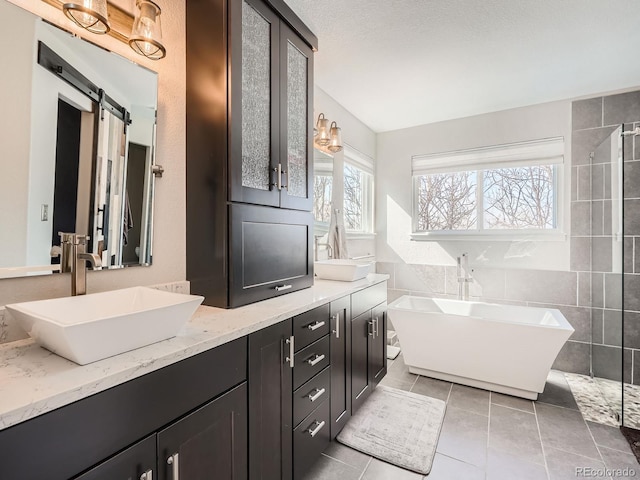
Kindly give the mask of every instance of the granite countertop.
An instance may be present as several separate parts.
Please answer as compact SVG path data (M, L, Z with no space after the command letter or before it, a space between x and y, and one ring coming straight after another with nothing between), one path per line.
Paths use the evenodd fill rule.
M0 430L11 426L146 374L251 333L308 310L388 279L388 275L370 274L364 279L353 282L344 282L316 280L313 287L235 309L225 309L201 306L176 337L83 366L80 366L39 347L30 338L0 345Z

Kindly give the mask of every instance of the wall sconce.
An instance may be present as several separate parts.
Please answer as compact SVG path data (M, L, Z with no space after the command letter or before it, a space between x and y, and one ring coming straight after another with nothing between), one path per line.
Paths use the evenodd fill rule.
M327 150L333 153L337 153L343 149L341 134L341 130L334 121L329 124L329 119L325 118L324 114L320 112L314 131L314 143L319 149L325 151Z
M107 34L110 30L110 26L108 21L107 8L107 4L106 0L83 0L80 4L74 3L65 3L62 8L66 16L79 26L92 33L99 34Z
M162 36L160 20L161 10L159 6L150 0L137 0L136 5L138 9L134 22L129 44L134 51L139 54L151 59L156 60L166 57L166 50L162 43Z
M151 0L137 0L136 4L137 10L135 17L128 12L107 0L77 0L79 3L64 3L64 0L41 0L46 3L64 11L65 15L76 24L90 32L98 34L107 34L129 45L137 53L153 60L157 60L166 57L166 50L162 42L162 36L160 20L161 8Z

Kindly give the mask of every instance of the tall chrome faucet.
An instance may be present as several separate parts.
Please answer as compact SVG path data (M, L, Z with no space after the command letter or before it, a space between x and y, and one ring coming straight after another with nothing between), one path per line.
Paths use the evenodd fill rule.
M473 278L469 271L468 264L468 253L463 253L462 255L457 257L457 270L458 292L458 299L468 301L469 299L469 285L473 280Z
M332 257L332 248L330 244L328 243L319 243L319 239L323 237L321 236L314 236L314 257L315 261L319 261L319 247L321 246L325 246L327 250L327 255L330 260Z
M94 268L102 266L100 257L98 255L86 252L86 244L89 237L86 235L72 233L58 232L61 239L61 272L66 273L71 273L71 296L82 295L86 294L86 262L89 262Z

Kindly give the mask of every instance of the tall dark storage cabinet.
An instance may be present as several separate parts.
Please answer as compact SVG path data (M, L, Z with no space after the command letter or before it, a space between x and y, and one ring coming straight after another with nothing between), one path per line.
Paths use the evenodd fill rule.
M312 240L312 180L313 49L317 48L317 39L282 0L187 0L187 274L193 292L204 295L206 305L232 307L243 305L311 286L313 281Z

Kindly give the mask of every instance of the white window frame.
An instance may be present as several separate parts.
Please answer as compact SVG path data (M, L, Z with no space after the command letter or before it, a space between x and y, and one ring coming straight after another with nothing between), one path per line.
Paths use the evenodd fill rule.
M423 241L454 240L502 240L565 241L567 236L563 233L564 163L564 137L556 137L546 139L449 152L438 154L412 156L412 239ZM485 229L484 224L484 171L503 168L533 166L538 165L554 165L553 173L554 213L555 227L547 229ZM431 174L460 172L473 170L477 176L476 201L477 217L475 230L444 230L418 231L418 177Z
M350 238L367 237L374 235L374 210L375 206L374 202L375 160L352 147L345 145L344 150L344 165L348 165L357 169L362 172L367 180L363 182L362 221L362 229L358 230L346 229L347 236ZM344 180L344 167L342 174Z

